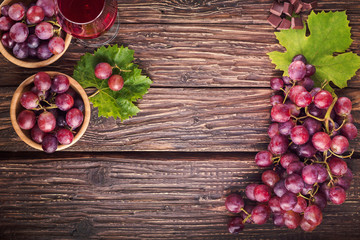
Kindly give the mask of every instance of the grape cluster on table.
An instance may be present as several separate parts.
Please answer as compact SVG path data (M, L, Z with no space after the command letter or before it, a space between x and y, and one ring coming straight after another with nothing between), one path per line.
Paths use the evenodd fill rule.
M350 186L353 176L345 160L349 160L354 152L349 152L349 141L357 138L357 129L353 122L353 118L351 114L352 106L351 100L346 97L338 97L325 89L328 83L325 81L322 87L314 87L314 82L310 77L316 72L316 68L307 62L306 58L302 55L296 55L288 69L289 77L272 78L270 84L272 89L276 91L270 100L272 106L271 113L272 122L268 129L268 134L271 139L267 149L256 154L255 159L256 164L261 167L272 167L263 172L261 177L262 183L254 183L247 186L245 192L246 197L253 202L246 205L240 193L233 193L227 196L225 203L227 210L238 215L231 218L228 224L228 230L232 233L238 233L244 229L245 224L263 224L268 221L272 212L272 220L275 226L285 226L290 229L295 229L300 226L303 230L309 232L314 230L322 221L322 211L327 205L328 201L337 205L344 203L346 196L346 191Z
M22 94L20 100L21 106L25 108L17 115L17 122L20 128L24 130L29 130L31 138L37 143L41 144L44 151L51 154L57 150L58 144L67 145L72 143L77 129L81 126L83 121L84 103L81 97L75 90L71 88L69 80L66 76L61 74L55 75L53 79L45 72L38 72L34 78L34 85L27 91Z
M65 48L65 42L61 36L61 32L54 19L55 13L55 4L53 0L36 0L38 1L27 6L20 2L1 7L0 28L2 32L1 41L4 47L11 51L16 58L21 59L34 58L32 59L47 60L55 54L59 54L63 52Z

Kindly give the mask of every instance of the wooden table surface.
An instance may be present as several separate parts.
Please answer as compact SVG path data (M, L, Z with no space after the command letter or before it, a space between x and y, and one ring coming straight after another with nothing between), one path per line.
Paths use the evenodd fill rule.
M271 222L260 226L248 225L244 232L237 236L227 233L227 222L230 216L224 206L224 196L230 192L244 189L248 183L259 182L262 170L255 165L253 160L257 151L265 150L269 141L266 131L269 124L269 98L272 92L269 86L269 78L279 75L265 53L282 49L275 38L273 29L266 20L272 0L119 0L121 27L116 42L134 49L137 63L154 82L149 92L138 104L142 110L136 117L122 122L98 117L96 109L92 109L91 123L83 138L72 147L64 151L49 155L32 149L23 143L15 133L10 123L9 108L12 95L17 86L27 77L41 70L58 71L71 75L76 62L84 52L94 52L92 48L84 48L74 40L65 55L54 64L42 69L23 69L12 64L0 55L0 239L237 239L345 239L360 239L360 234L360 173L359 151L348 163L355 176L345 203L339 206L330 205L325 209L323 223L312 233L275 227ZM346 1L320 0L318 10L347 10L354 40L351 50L360 55L360 4L358 0ZM360 127L360 72L341 93L353 99L353 113L357 127ZM358 151L360 145L360 139L356 138L350 145Z

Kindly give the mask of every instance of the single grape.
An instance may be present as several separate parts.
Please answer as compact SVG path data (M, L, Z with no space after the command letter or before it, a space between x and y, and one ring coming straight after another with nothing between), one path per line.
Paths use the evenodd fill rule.
M321 152L325 152L326 151L330 148L331 140L330 136L327 133L323 132L318 132L314 134L312 138L312 143L315 148L316 149Z
M67 111L71 109L73 107L74 103L74 99L69 95L65 93L63 93L58 95L57 95L55 99L55 103L58 108L63 111Z
M343 135L338 135L333 138L331 142L331 149L334 153L338 154L342 154L347 151L348 147L349 147L349 143L346 137L342 136Z
M50 51L48 47L48 43L46 42L42 42L38 48L37 49L37 56L40 60L44 60L48 59L52 56L54 55L50 52Z
M323 217L322 218L322 213L320 208L316 205L312 205L308 207L307 207L304 212L304 219L310 223L311 224L316 226L320 225L321 222Z
M315 166L311 165L306 165L302 170L302 176L304 183L311 185L315 184L317 182L318 176L317 168Z
M307 130L304 126L299 125L293 128L292 129L290 135L292 142L298 145L302 145L308 142L310 136Z
M50 89L51 85L51 78L47 73L43 72L39 72L35 75L34 79L34 83L36 87L39 91L46 91Z
M302 191L303 187L304 187L304 183L302 178L300 175L293 173L295 174L290 174L285 180L285 186L287 190L293 193L297 194Z
M290 78L295 81L298 81L304 78L306 74L306 65L303 63L305 62L299 61L298 60L291 63L288 69L288 73Z
M231 193L233 194L228 195L225 201L225 205L228 211L235 213L237 213L241 212L241 211L245 204L244 205L244 201L240 195L236 193Z
M55 4L53 0L38 0L36 3L37 6L41 7L44 11L46 17L53 17L55 14Z
M68 94L74 98L74 99L79 97L77 93L74 89L70 88L70 84L68 79L68 85L65 85L69 87L69 89L65 92ZM66 82L66 81L67 80L63 81ZM66 77L65 75L64 77ZM55 89L55 86L54 87Z
M56 119L53 114L47 111L46 111L42 113L41 113L38 118L38 125L41 131L45 132L46 133L50 132L54 130L56 126Z
M333 137L339 135L340 133L339 128L339 124L335 122L330 121L329 124L329 129L331 133L331 134Z
M270 215L270 210L268 206L264 204L260 204L256 206L251 213L251 219L252 219L254 223L259 225L263 224L269 219Z
M283 76L282 79L284 83L284 84L289 85L293 84L292 83L292 82L291 78L287 76Z
M348 179L343 177L340 177L335 180L335 185L338 186L342 187L346 192L350 187L351 185L351 180Z
M294 121L290 120L288 121L283 123L279 123L279 130L280 134L284 135L285 136L289 136L291 133L291 131L295 126L296 125Z
M272 158L272 154L268 151L261 151L257 153L255 157L255 162L258 166L262 167L266 167L271 166L272 162L273 164Z
M285 105L289 107L288 108L290 109L290 114L296 117L300 115L301 112L295 104L290 101L285 102Z
M329 198L331 202L337 205L339 205L346 201L346 193L344 189L339 186L335 186L331 188L330 187L329 194Z
M108 83L108 85L111 90L115 91L119 91L123 88L124 82L123 78L119 75L113 75L109 78Z
M290 120L291 113L290 115L290 109L287 105L283 104L276 104L276 105L272 107L271 114L272 119L276 122L285 122L289 120Z
M59 114L57 118L56 117L56 122L57 126L61 127L65 127L67 125L66 121L65 116L64 114Z
M308 108L309 113L314 116L320 118L324 118L326 113L326 109L320 109L316 107L314 103L313 103L309 105Z
M283 78L275 77L270 80L270 85L271 89L275 90L279 90L283 88L284 84L284 83L282 79Z
M2 6L1 9L1 15L4 16L10 16L8 15L10 6L8 5L4 5L6 6Z
M69 90L70 84L70 82L68 78L64 75L59 74L54 77L53 80L51 88L55 93L64 93Z
M297 213L303 213L307 207L307 202L303 197L299 196L297 196L297 202L295 206L292 210L293 211Z
M343 126L341 129L341 134L347 138L348 140L352 140L356 138L357 136L357 130L356 126L352 123L349 122L344 125Z
M269 200L268 205L273 213L280 212L282 212L283 211L280 206L280 197L276 196L273 197Z
M309 77L305 77L304 79L298 82L298 84L304 87L307 91L311 91L313 89L314 85L314 81ZM311 92L310 95L312 98Z
M298 200L296 194L295 194L291 192L287 192L281 197L280 198L280 208L284 211L289 211L293 209L296 205Z
M283 103L284 97L280 95L273 95L270 99L270 104L273 106L280 103Z
M287 190L285 186L285 181L286 180L282 179L280 181L275 184L274 189L273 189L276 196L281 197L287 192Z
M83 100L82 101L81 97L76 97L74 100L74 107L79 109L79 110L83 112L85 110L85 106Z
M324 165L317 163L312 165L315 167L316 167L318 173L318 177L317 181L318 183L322 183L326 181L328 177L328 173Z
M299 94L303 92L307 92L307 91L304 87L300 85L295 85L297 86L293 86L290 90L288 96L293 103L296 103L296 98Z
M304 55L300 54L295 56L294 56L292 60L292 62L298 61L302 61L305 65L307 62L307 61Z
M9 31L11 27L12 27L14 23L9 17L3 16L1 17L0 18L0 30L3 31Z
M34 49L30 48L28 50L28 57L31 58L37 58L37 48Z
M49 41L48 46L48 47L51 53L55 54L59 54L63 52L65 48L65 44L64 40L60 37L54 37Z
M309 117L305 119L302 125L307 129L310 136L314 135L316 132L320 132L322 130L322 126L321 122L318 121L310 117Z
M67 125L71 127L73 129L75 129L81 125L83 121L83 116L82 112L78 109L76 108L72 108L72 109L68 111L66 115L66 119Z
M42 22L37 25L36 25L35 29L35 33L38 38L42 40L47 40L53 37L54 32L53 25L47 22Z
M286 167L288 167L290 163L294 162L298 162L300 160L298 156L296 154L292 153L285 153L285 154L281 156L280 161L281 166L286 169L288 168Z
M273 123L269 125L268 132L268 136L271 138L275 136L276 135L280 134L279 131L279 124L277 123Z
M108 79L112 74L112 68L110 64L108 63L103 62L98 64L97 64L95 68L95 76L100 79L105 80L103 79Z
M330 197L329 192L330 194L330 188L331 188L328 184L328 182L324 182L320 187L320 192L323 193L327 200L330 201Z
M284 226L285 224L285 222L284 217L282 213L277 212L273 214L273 222L275 226Z
M28 92L24 92L21 97L20 100L21 105L26 109L32 109L37 107L39 103L39 99L37 95L30 91L26 91Z
M309 77L315 74L316 73L316 69L315 66L314 66L310 64L306 64L306 75L304 76Z
M26 24L19 22L17 23L16 23L10 28L10 32L9 32L11 39L18 43L22 43L25 42L29 34L29 30Z
M25 130L29 130L33 128L36 123L36 116L34 112L29 110L24 110L18 115L17 120L17 122L20 128Z
M295 98L295 104L300 107L306 107L310 105L312 101L312 97L310 93L308 92L302 92L298 94Z
M317 151L313 146L311 142L312 141L310 141L305 144L300 146L299 147L297 150L297 154L301 157L309 158L314 156L315 155Z
M15 45L15 41L12 40L9 33L7 32L3 34L1 38L1 41L4 47L10 49L12 49Z
M345 174L347 171L347 165L345 161L337 157L331 157L328 161L329 168L332 174L337 176L341 176Z
M271 170L268 170L264 171L261 178L263 183L268 186L272 188L273 188L276 183L280 180L280 177L275 171Z
M25 9L21 4L17 3L11 5L8 11L8 14L11 19L15 21L19 21L22 20L25 15Z
M314 195L314 204L318 206L319 207L321 211L327 206L327 203L326 196L322 193L319 192Z
M307 221L306 220L305 218L304 220L304 216L301 220L300 225L301 229L305 231L306 232L312 232L316 227L316 226L311 224Z
M40 144L42 143L44 138L46 134L42 131L40 129L37 124L31 129L31 137L35 142Z
M302 170L304 167L305 166L303 162L299 161L293 161L295 162L291 162L286 169L286 170L289 175L295 173L301 175L302 171Z
M271 152L275 155L280 155L285 154L288 148L289 143L288 138L282 135L275 135L270 141L269 147Z
M352 104L350 99L346 97L340 97L335 104L334 109L336 113L337 114L341 116L345 116L351 113L352 108Z
M38 6L32 6L27 10L26 15L27 19L30 24L37 24L44 20L45 14L42 8Z
M266 185L261 184L257 186L256 186L254 190L254 196L256 201L261 203L268 202L270 200L271 196L271 189L270 187Z
M40 44L40 39L34 34L30 34L32 35L29 35L26 41L27 44L29 48L36 49Z
M241 232L244 229L245 225L243 223L243 219L240 217L232 217L228 223L228 231L232 234L237 234Z
M255 199L254 193L254 189L259 185L257 184L250 184L246 187L245 191L245 195L246 193L247 198L253 201L257 201Z
M47 153L52 153L56 151L58 146L58 141L55 136L51 135L52 134L47 134L44 138L42 144L42 149Z
M325 90L322 90L316 94L314 98L314 103L317 108L322 109L326 109L332 104L333 98L330 92L329 92Z
M292 211L288 211L284 213L284 218L285 226L286 226L290 229L296 229L300 224L301 218L300 214Z
M16 58L20 59L24 59L28 57L29 55L29 49L26 43L16 43L13 49L13 54Z

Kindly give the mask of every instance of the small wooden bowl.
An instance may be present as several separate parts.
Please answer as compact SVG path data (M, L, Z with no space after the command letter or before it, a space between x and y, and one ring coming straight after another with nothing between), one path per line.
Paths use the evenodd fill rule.
M54 55L48 59L44 60L30 59L31 58L20 60L22 59L18 59L14 56L13 55L11 49L10 51L6 48L3 45L1 41L0 42L0 51L3 56L11 62L21 67L28 68L38 68L42 67L47 66L53 63L57 60L65 53L69 46L72 38L72 36L68 34L66 34L66 36L64 40L65 42L65 48L63 52L59 54ZM25 4L29 4L35 1L29 0L4 0L0 6L0 7L18 2L22 2ZM2 33L0 30L0 35L2 35Z
M15 92L12 99L10 107L10 114L12 125L14 129L17 134L25 143L34 148L42 151L42 146L31 139L30 130L24 130L20 128L17 122L17 116L24 108L21 106L20 99L23 93L30 90L32 83L33 85L35 74L21 83ZM82 125L76 135L75 135L72 143L68 145L58 145L57 151L65 149L76 143L84 134L89 124L90 120L90 115L91 111L90 104L88 97L85 91L78 82L69 76L65 74L57 72L47 72L52 78L56 75L61 74L67 76L70 82L70 87L78 93L81 97L84 103L84 119Z

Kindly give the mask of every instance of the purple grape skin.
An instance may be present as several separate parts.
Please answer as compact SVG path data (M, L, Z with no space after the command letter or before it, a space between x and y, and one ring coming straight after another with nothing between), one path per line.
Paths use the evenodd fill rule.
M307 91L311 91L313 89L314 85L314 81L309 77L305 77L303 80L299 81L299 84L303 86Z
M36 5L42 7L44 11L45 15L45 16L50 17L54 16L55 12L55 4L53 0L38 0L36 3Z
M42 149L47 153L52 153L56 151L58 146L58 141L56 137L50 134L47 134L43 139L42 145Z
M38 48L37 49L37 57L42 60L45 60L50 58L53 54L49 51L48 47L48 43L46 42L42 42Z
M62 127L63 127L67 126L66 119L65 120L65 115L63 114L59 114L57 118L56 117L57 126Z
M34 48L29 48L28 55L28 57L33 58L37 58L37 48L33 49Z
M228 225L228 229L229 233L233 234L237 234L241 232L244 229L245 225L244 226L243 221L244 219L240 217L233 217L229 220Z
M289 136L291 132L291 131L296 125L294 121L290 120L288 121L283 123L279 123L279 130L280 134L284 135L285 136Z
M54 34L53 25L47 22L42 22L37 25L36 25L35 29L35 33L38 38L42 40L48 40L52 38Z
M287 192L281 197L280 198L280 206L282 210L287 211L293 210L293 209L296 205L298 200L296 194L295 194L291 192Z
M273 216L273 222L275 226L284 226L285 224L285 222L284 217L282 213L274 213Z
M282 79L282 78L275 77L270 80L270 85L273 90L280 90L282 87L283 89L284 83Z
M280 181L276 183L273 190L276 196L281 197L287 192L287 190L285 186L285 181L286 180L282 179Z
M322 126L321 122L318 121L310 117L309 117L304 120L303 125L308 131L309 135L312 135L322 130Z
M271 152L275 155L280 155L284 154L287 150L289 143L289 141L287 137L280 135L276 135L270 140L270 144L269 144Z
M24 59L28 57L29 55L29 49L26 43L16 43L13 49L13 54L16 58L20 59Z
M319 210L323 210L327 205L327 201L326 196L322 193L318 192L314 197L314 201L315 205L316 205L321 209Z
M328 177L328 173L326 169L322 164L317 163L312 165L315 167L316 167L318 173L318 177L317 181L318 183L322 183L326 181Z
M4 5L6 6L2 6L1 9L1 15L4 16L9 16L8 13L10 6L8 5Z
M40 144L42 143L44 138L46 135L46 133L42 132L36 123L35 125L31 130L31 137L35 142Z
M285 186L287 190L295 194L301 192L304 186L304 184L303 180L301 176L297 174L290 174L285 180Z
M295 61L290 64L288 71L290 78L295 81L298 81L304 78L306 74L306 67L304 63L305 62L299 61Z
M316 73L316 69L315 66L314 66L310 64L306 64L306 75L304 76L309 77L315 74Z
M312 103L308 106L308 110L310 114L316 117L320 118L324 118L326 113L326 109L320 109L315 106L316 105Z
M68 91L70 86L70 82L68 78L64 75L61 74L54 76L51 88L55 93L64 93ZM68 94L71 96L74 98L72 95L73 94Z
M1 41L4 47L10 49L12 49L15 45L15 41L12 40L8 32L7 32L3 34L1 38Z
M286 169L287 173L290 174L296 173L297 174L301 174L304 167L305 166L303 162L299 161L294 161L290 163Z
M311 142L307 142L306 144L299 146L298 151L297 149L297 153L300 157L304 157L309 158L315 155L317 151L313 146Z
M26 42L27 42L28 47L33 49L37 48L40 44L40 39L34 34L30 34L32 35L29 35Z
M308 195L310 190L311 192L313 188L313 185L311 185L304 183L304 187L301 192L303 195Z
M3 16L1 17L0 18L0 30L3 31L7 31L12 27L14 23L9 17Z
M306 184L310 184L311 185L316 183L318 178L318 172L316 167L312 165L306 165L302 170L302 176L303 180Z
M79 110L83 112L85 109L84 103L82 99L80 97L76 97L74 100L74 107L79 109Z
M282 77L284 84L288 85L292 84L292 82L291 78L287 76L284 76Z
M299 54L295 56L294 56L292 60L292 62L298 61L302 61L305 65L307 62L307 61L304 55L300 54Z
M17 22L11 27L9 32L10 36L15 42L20 43L25 42L29 34L29 30L25 23Z

